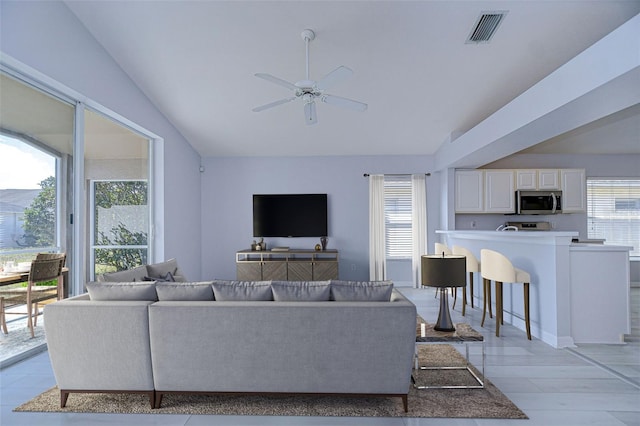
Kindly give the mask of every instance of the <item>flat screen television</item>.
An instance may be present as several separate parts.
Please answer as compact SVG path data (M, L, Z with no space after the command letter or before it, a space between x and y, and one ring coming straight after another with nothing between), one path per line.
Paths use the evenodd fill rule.
M315 237L328 236L327 213L327 194L253 194L253 237Z

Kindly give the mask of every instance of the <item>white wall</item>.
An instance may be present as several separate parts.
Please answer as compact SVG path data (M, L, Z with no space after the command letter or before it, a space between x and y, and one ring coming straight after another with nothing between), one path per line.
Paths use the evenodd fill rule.
M430 156L352 157L224 158L207 158L202 161L205 167L202 182L202 253L203 277L236 278L235 255L236 250L248 249L252 241L252 194L257 193L328 193L329 248L340 250L340 279L369 279L368 196L368 179L363 177L363 173L429 173L433 160ZM432 239L439 222L439 177L435 175L427 178L428 216L428 237ZM311 238L270 238L265 240L269 246L283 246L312 249L319 240Z
M164 117L86 30L69 10L64 3L56 1L4 1L0 2L0 47L2 54L10 57L102 105L163 138L165 165L164 187L165 207L164 214L165 258L177 257L188 277L199 278L200 266L200 191L199 156L188 143Z

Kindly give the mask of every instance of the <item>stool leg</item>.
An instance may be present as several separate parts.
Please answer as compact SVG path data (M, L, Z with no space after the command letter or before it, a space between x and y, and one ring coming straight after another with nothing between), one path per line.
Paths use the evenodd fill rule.
M491 283L489 282L487 286L487 295L489 316L491 318L493 318L492 307L492 300Z
M462 294L463 298L462 309L462 316L465 316L466 310L467 299L466 292L466 286L464 287L462 287Z
M503 316L502 286L502 282L497 281L495 282L496 300L496 337L500 337L499 336L500 325L502 324Z
M457 300L457 288L455 287L451 287L451 296L455 297L454 298L454 301L452 307L452 309L455 309L455 307Z
M483 276L482 280L483 288L483 313L481 323L481 325L483 328L487 310L487 287L488 285L487 280Z
M474 288L474 283L473 279L474 277L473 272L469 272L470 291L470 295L471 301L470 299L471 307L474 308L474 291L473 286Z
M530 319L529 308L529 287L530 287L529 283L524 283L524 298L525 320L527 336L528 340L531 340Z

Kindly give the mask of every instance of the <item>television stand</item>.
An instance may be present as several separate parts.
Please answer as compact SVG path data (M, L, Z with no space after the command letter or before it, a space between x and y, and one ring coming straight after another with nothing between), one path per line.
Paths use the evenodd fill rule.
M275 248L271 250L260 251L244 250L236 252L237 279L245 281L277 280L288 281L313 281L338 279L339 263L337 250L324 250L320 251L304 249L290 249L283 251Z

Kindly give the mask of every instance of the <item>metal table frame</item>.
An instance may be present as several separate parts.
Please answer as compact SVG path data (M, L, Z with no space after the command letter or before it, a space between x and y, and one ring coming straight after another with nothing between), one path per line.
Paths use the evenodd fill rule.
M422 390L427 389L481 389L485 388L485 347L483 338L476 330L470 329L477 334L480 338L469 339L467 336L458 334L455 332L435 332L438 336L433 336L434 331L432 325L427 324L427 331L424 336L417 330L414 359L415 363L415 370L467 370L474 378L478 384L476 385L444 385L440 386L420 385L416 384L413 374L411 378L414 388ZM465 344L465 356L466 364L463 366L447 366L431 367L419 365L419 345L430 345L432 344ZM472 364L469 361L469 344L477 344L481 345L481 354L482 358L481 375L479 375L471 368ZM456 327L460 327L463 324L457 324Z

